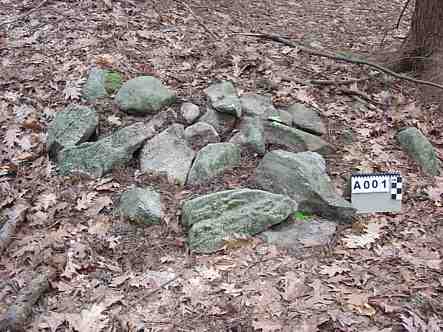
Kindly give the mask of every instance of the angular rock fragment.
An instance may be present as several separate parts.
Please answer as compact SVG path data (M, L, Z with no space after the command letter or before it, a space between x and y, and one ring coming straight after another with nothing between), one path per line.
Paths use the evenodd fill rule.
M92 108L76 105L71 105L66 109L56 113L54 120L49 124L47 139L47 149L51 157L55 157L59 151L68 146L75 146L88 140L96 131L98 123L98 116L95 110L91 109Z
M218 175L223 173L226 170L238 166L240 162L241 154L239 146L231 143L218 143L214 144L210 144L206 146L198 152L188 176L187 184L198 184L203 183Z
M267 153L262 160L256 170L256 181L260 188L272 192L286 195L295 200L299 205L299 210L319 215L327 218L338 219L338 221L350 221L352 217L356 212L349 202L345 200L336 192L332 182L326 172L326 164L323 158L319 154L312 152L293 153L282 150L276 150Z
M140 162L142 172L146 172L165 173L171 183L177 182L184 186L190 168L196 152L189 146L184 137L184 126L180 124L173 124L170 127L146 142L140 153Z

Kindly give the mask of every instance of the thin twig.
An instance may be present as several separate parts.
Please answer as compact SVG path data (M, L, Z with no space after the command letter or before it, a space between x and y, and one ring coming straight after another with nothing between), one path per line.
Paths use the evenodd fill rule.
M397 29L398 29L402 18L405 12L409 5L410 1L411 0L407 0L403 8L397 21L396 28Z
M180 4L185 7L199 24L215 41L219 40L220 38L217 34L209 29L203 22L199 16L197 16L190 6L185 3L181 1L179 1Z
M153 295L177 279L181 276L181 273L177 274L177 275L163 283L153 290L139 298L136 302L131 305L135 306L137 304Z
M41 3L34 8L25 13L10 21L7 21L0 23L0 28L5 25L14 23L21 20L34 12L38 10L48 2L50 1L48 0L43 0Z
M443 85L431 82L412 78L408 76L399 74L393 71L375 63L367 61L354 58L350 58L334 53L329 53L320 51L307 47L303 45L294 43L287 40L277 35L262 33L235 33L238 35L247 36L256 38L260 38L270 40L278 42L290 47L296 48L301 51L311 55L328 58L331 59L355 64L368 66L377 70L392 76L396 78L424 85L435 87L443 90Z

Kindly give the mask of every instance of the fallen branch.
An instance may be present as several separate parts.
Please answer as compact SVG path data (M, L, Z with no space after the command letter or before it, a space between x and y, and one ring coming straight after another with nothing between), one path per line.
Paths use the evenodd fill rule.
M190 6L184 2L180 1L179 2L180 4L186 8L198 23L212 38L216 41L220 39L221 38L214 33L216 32L211 31L203 22L199 16L197 16Z
M46 270L48 271L38 272L37 273L27 286L22 289L14 303L0 319L0 331L25 331L25 325L28 318L31 314L32 308L45 291L46 292L49 288L49 282L55 274L55 270L51 269Z
M392 76L396 78L424 85L435 87L443 90L443 85L442 85L428 81L420 80L404 75L399 74L389 69L375 63L363 60L350 57L342 56L338 54L325 52L313 49L300 44L298 44L291 42L286 39L274 34L258 33L235 33L238 35L246 36L270 40L278 42L290 47L296 48L301 51L308 54L312 55L355 64L368 66L382 72Z
M7 21L0 23L0 28L5 25L11 24L21 20L34 12L38 10L48 2L50 1L48 0L43 0L41 3L34 8L25 13L10 21Z
M7 211L5 217L8 218L0 229L0 254L2 254L13 240L17 231L21 224L25 221L26 217L27 209L28 211L29 205L25 202L21 202L23 203L18 203L12 208Z

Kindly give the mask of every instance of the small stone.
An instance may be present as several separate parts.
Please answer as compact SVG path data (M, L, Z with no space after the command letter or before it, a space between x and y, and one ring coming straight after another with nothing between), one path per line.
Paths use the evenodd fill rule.
M150 188L133 188L124 192L121 197L119 205L116 210L116 214L137 223L145 224L146 225L159 224L161 220L161 206L160 193Z
M214 127L219 135L222 136L226 135L232 131L235 126L236 122L236 118L230 114L222 113L216 111L211 108L207 108L206 112L199 120L199 122L204 122L209 124Z
M183 117L188 124L191 124L195 122L200 115L200 110L198 106L192 103L186 102L181 105L181 109L180 110Z
M195 149L193 150L199 150L205 146L211 143L216 143L220 142L220 138L217 132L214 127L207 123L203 122L198 122L193 125L186 128L184 132L184 136L189 144Z

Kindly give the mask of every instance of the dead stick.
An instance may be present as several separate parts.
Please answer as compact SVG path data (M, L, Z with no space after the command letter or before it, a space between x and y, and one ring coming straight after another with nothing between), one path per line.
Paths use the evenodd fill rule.
M14 303L0 319L0 331L25 331L24 327L28 318L31 314L32 308L44 292L46 292L49 288L49 281L53 276L56 270L50 269L46 270L48 271L38 272L26 287L22 289Z
M10 21L6 21L2 23L0 23L0 27L5 26L3 25L11 24L20 20L28 16L34 12L38 10L48 2L50 1L48 0L43 0L41 3L34 8L25 13Z
M8 219L3 225L0 230L0 254L2 254L6 249L12 241L17 231L20 226L26 219L26 215L29 205L25 203L18 203L6 213Z
M214 33L216 32L211 31L203 22L200 17L197 16L190 6L185 3L180 1L180 5L181 3L191 14L196 20L203 29L216 41L220 39L221 38Z
M352 58L345 57L334 53L328 53L320 51L304 46L300 44L293 43L279 36L271 34L259 33L237 33L235 34L240 35L258 38L266 39L278 42L290 47L296 48L305 53L312 55L355 64L368 66L399 79L405 80L419 84L435 87L443 90L443 85L427 81L415 79L408 76L399 74L393 71L382 66L368 61Z
M396 28L397 29L398 29L401 21L405 12L409 5L410 1L411 0L407 0L403 8L397 21Z

